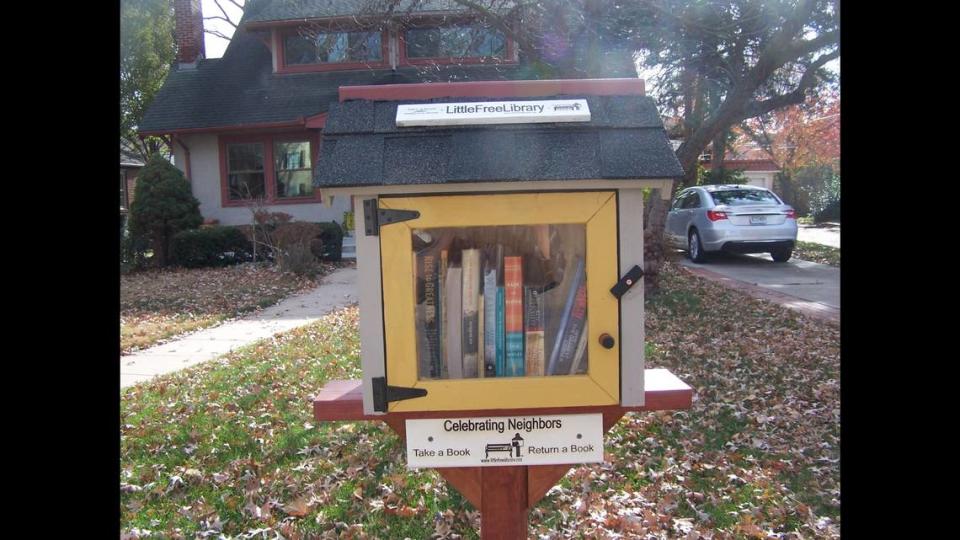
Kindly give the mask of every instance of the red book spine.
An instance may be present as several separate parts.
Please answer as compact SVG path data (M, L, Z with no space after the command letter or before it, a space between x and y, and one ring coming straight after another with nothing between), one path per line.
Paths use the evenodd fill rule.
M506 346L506 376L523 376L525 372L525 366L523 344L523 307L522 258L518 256L504 257L505 320Z

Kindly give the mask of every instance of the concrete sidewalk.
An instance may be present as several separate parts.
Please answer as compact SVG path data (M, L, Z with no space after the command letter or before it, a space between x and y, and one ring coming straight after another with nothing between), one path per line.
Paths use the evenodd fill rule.
M284 300L253 315L212 328L196 332L176 340L120 357L120 387L124 388L158 375L174 371L221 356L235 349L288 330L311 323L332 310L359 301L356 287L357 267L339 269L322 278L319 286L310 291Z
M756 297L768 300L825 320L839 321L840 307L840 269L831 266L793 259L785 263L774 263L768 255L716 255L706 264L696 264L683 257L681 264L695 274L743 291Z
M817 225L798 225L798 232L797 241L808 242L821 244L837 248L840 248L840 224L830 222Z

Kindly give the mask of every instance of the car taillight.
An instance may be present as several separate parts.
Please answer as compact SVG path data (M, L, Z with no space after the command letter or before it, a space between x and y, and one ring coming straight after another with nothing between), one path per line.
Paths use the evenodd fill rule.
M725 212L721 211L707 210L707 217L712 221L716 221L724 219L727 219L727 215Z
M796 213L794 209L790 209L786 211L786 218L789 219L796 219Z

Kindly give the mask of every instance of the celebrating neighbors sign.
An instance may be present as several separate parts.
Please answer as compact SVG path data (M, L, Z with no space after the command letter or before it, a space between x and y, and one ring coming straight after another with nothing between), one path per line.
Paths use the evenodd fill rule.
M589 107L585 99L567 100L515 101L458 103L439 103L398 105L396 119L397 127L460 125L468 125L561 122L589 122L591 118Z
M603 440L602 413L566 415L544 415L508 417L416 419L406 419L406 435L408 468L439 467L533 465L603 462Z

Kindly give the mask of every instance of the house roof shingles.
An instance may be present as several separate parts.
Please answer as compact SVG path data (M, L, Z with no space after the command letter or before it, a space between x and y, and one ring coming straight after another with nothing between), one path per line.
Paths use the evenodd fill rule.
M269 2L259 1L247 8L250 12L246 18L246 22L257 23L339 17L368 14L372 15L384 13L391 8L394 13L413 14L464 12L464 6L452 0L402 0L395 6L390 6L394 2L386 1L354 0L281 0ZM498 11L504 11L512 7L508 2L490 7Z
M534 79L541 78L534 67L524 64L436 65L427 69L414 67L281 74L273 73L271 53L268 47L269 30L245 30L246 23L280 17L299 19L327 16L337 10L354 13L365 0L310 0L261 2L250 3L222 59L201 59L193 69L173 68L137 128L144 134L164 134L186 130L214 130L218 128L240 128L249 125L291 123L326 112L329 104L337 100L339 86L399 83ZM607 51L607 77L636 77L631 57L623 51ZM420 7L453 6L452 0L429 0Z
M636 96L585 96L563 95L562 99L587 99L591 112L590 123L525 124L417 128L395 126L396 105L421 101L350 101L332 105L326 125L314 184L318 187L350 187L399 184L434 184L468 182L604 179L669 178L682 176L683 172L670 145L652 98ZM486 101L481 98L443 98L429 102Z

